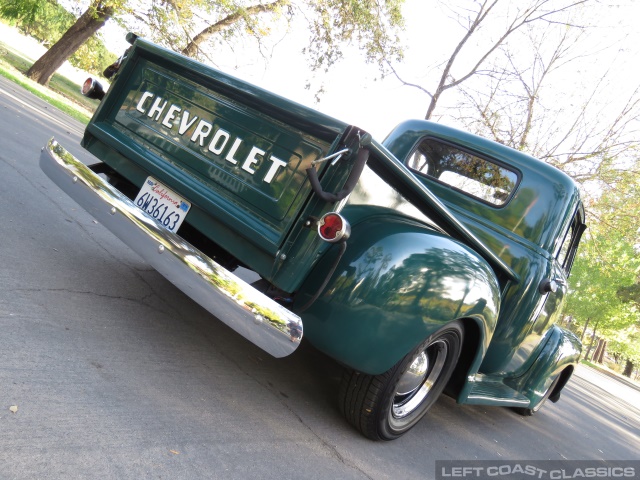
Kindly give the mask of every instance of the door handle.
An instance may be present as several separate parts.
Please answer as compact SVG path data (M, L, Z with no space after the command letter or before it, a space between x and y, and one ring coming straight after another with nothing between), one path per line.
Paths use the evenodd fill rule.
M557 292L558 288L563 282L557 279L553 279L545 278L540 283L538 289L540 293L544 295L544 294L553 293Z

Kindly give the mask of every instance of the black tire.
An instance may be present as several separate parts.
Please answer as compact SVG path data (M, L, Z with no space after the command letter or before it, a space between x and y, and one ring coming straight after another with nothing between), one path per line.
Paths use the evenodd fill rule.
M463 328L459 322L453 322L432 335L385 373L378 375L369 375L345 369L339 391L340 408L347 421L355 427L364 435L373 440L394 440L410 430L426 413L442 392L455 368L460 354L463 337Z
M534 406L530 408L516 407L513 408L514 411L523 416L531 416L537 413L542 407L546 402L551 395L554 390L560 379L560 375L557 375L552 382L541 399Z

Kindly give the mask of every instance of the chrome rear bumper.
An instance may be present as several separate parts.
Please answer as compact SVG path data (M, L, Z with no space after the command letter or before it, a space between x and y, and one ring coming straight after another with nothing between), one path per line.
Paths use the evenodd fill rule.
M151 217L136 207L132 201L93 172L52 139L41 151L40 166L47 176L80 205L182 291L219 319L256 345L275 357L281 357L291 354L299 345L302 334L302 323L299 317L257 290L218 264L177 235L165 229Z

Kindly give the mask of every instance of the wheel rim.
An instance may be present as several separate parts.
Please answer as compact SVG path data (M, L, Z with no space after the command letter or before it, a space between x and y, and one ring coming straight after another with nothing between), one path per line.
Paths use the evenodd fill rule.
M434 385L442 372L448 356L448 344L443 340L437 340L420 353L401 377L396 388L391 411L392 419L401 420L415 412L428 396Z

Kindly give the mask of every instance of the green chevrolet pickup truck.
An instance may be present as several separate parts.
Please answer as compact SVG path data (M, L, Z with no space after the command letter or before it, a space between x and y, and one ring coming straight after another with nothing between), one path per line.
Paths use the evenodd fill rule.
M104 97L84 134L82 145L100 161L84 166L53 139L41 152L40 167L58 186L187 295L254 344L277 358L291 354L304 339L345 367L337 399L347 421L370 439L393 440L413 428L443 391L461 403L512 407L524 416L534 414L546 400L556 401L570 378L581 351L579 339L556 324L568 289L567 280L586 221L578 189L569 176L534 158L489 140L432 122L412 119L397 126L381 144L362 130L130 35L131 48L125 53L106 96L90 78L82 87L86 95Z

